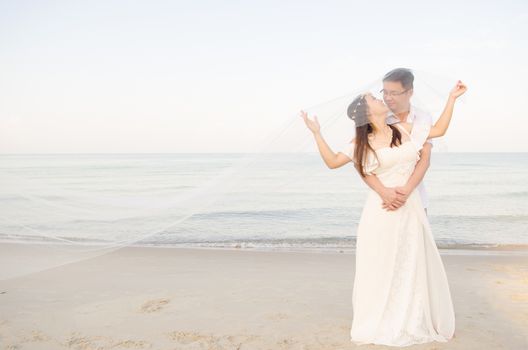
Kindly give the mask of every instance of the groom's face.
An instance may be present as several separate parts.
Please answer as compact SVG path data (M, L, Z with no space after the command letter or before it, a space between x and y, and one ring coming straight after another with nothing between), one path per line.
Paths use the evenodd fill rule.
M405 89L402 84L398 81L384 81L383 84L383 98L385 103L393 113L397 113L404 112L408 110L410 105L410 99L412 95L412 89Z

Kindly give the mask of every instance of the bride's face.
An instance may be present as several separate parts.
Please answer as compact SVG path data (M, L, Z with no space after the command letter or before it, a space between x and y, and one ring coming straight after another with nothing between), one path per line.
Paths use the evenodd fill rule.
M366 101L371 115L379 115L388 113L389 109L388 108L383 101L383 100L377 98L370 93L369 93L365 95L365 99Z

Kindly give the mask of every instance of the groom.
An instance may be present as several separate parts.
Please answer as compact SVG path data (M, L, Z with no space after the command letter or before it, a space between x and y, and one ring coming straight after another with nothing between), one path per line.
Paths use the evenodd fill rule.
M385 103L391 111L388 116L387 121L388 124L394 124L400 122L414 123L416 121L432 125L432 117L428 114L411 105L410 101L413 94L413 89L414 75L409 69L403 68L397 68L387 73L383 79L383 88L381 91ZM401 187L389 188L385 187L375 175L367 175L364 179L367 185L379 194L383 201L383 208L390 211L396 210L404 204L413 189L417 187L421 197L425 212L427 213L428 200L424 185L422 180L430 164L430 159L432 143L429 139L424 145L420 153L420 159L416 165L415 170L405 185Z

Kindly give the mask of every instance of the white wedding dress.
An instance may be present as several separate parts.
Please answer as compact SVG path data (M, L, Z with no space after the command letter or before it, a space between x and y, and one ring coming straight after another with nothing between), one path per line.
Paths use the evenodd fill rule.
M434 341L445 342L452 338L455 328L455 316L447 278L441 258L433 237L418 191L415 189L409 196L405 204L395 211L387 211L382 208L382 200L376 192L370 190L358 224L356 252L356 269L352 294L353 316L351 331L351 341L358 345L371 343L400 347ZM419 158L419 153L429 133L430 125L415 123L410 134L401 126L397 126L402 134L402 144L397 147L387 147L376 150L377 160L371 153L367 160L366 170L368 174L375 174L386 187L404 186L413 171ZM349 143L342 152L352 159L355 144Z

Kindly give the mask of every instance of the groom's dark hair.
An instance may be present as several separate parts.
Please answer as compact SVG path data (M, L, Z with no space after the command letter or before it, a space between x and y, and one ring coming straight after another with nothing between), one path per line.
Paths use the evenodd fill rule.
M400 82L405 89L413 89L414 76L411 70L406 68L396 68L385 74L383 81Z

